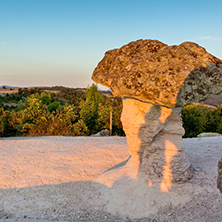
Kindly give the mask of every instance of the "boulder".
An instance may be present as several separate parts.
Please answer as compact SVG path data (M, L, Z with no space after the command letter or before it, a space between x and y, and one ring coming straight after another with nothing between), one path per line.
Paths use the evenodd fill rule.
M103 130L97 133L92 135L93 136L97 137L106 136L110 136L110 131L106 129L104 130Z
M184 182L188 180L192 177L192 168L183 150L182 141L182 137L184 133L180 115L181 107L194 102L199 102L208 98L212 95L222 92L222 60L219 59L208 53L205 49L194 43L189 42L185 42L177 46L169 46L157 40L140 40L130 43L118 49L108 51L93 72L92 79L96 82L110 88L114 96L121 97L123 101L123 108L121 119L127 140L131 157L125 166L123 166L112 175L112 171L99 177L99 181L110 185L114 183L117 178L128 176L133 179L138 178L142 178L146 180L151 187L153 183L160 183L160 189L164 192L169 192L173 182Z
M218 173L217 186L221 193L222 193L222 157L221 159L218 163Z
M198 138L205 137L209 137L222 136L222 134L218 133L210 132L204 132L197 135Z
M222 92L222 61L207 52L203 47L191 42L185 42L179 45L169 46L157 40L139 40L125 45L118 49L114 49L106 52L104 57L99 63L93 72L92 79L96 82L110 88L114 96L121 97L131 97L135 98L158 105L163 105L171 108L186 105L195 102L202 101L215 94Z

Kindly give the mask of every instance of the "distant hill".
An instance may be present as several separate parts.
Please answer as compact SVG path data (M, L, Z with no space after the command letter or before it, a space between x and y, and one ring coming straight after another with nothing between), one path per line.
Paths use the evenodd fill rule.
M21 87L14 86L2 85L0 87L3 88L1 87L10 88L19 88Z

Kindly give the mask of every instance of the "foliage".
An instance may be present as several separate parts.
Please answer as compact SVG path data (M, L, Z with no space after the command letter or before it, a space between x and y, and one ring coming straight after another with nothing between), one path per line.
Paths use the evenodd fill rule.
M184 137L195 137L199 134L203 132L215 132L222 133L222 105L219 106L213 109L209 109L208 107L203 105L199 106L194 104L186 106L182 110L182 112L183 126L185 130L185 134Z
M208 118L208 122L206 128L206 130L210 132L210 131L213 132L221 133L222 135L222 105L220 105L213 109L209 110L207 118Z
M85 123L88 128L89 132L89 134L92 134L98 132L99 128L97 121L99 117L99 111L98 111L100 103L103 103L104 99L103 96L98 90L97 86L94 84L92 84L92 86L86 90L86 100L81 103L80 108L81 109L80 113L80 117Z
M51 90L47 88L47 93L40 88L35 88L27 89L29 88L19 89L18 94L12 93L0 98L0 103L11 102L17 103L15 107L4 105L4 103L0 109L0 136L8 137L9 136L32 136L55 135L70 135L74 136L87 135L94 133L102 129L109 128L109 116L113 101L98 91L97 86L93 84L86 92L82 91L79 93L80 97L76 100L65 100L64 97L69 98L67 95L74 96L78 96L77 90L61 87L59 92L55 94L55 88ZM78 106L74 104L79 104Z
M121 119L120 121L123 106L122 101L121 99L117 98L115 98L112 102L113 116L112 114L113 118L113 135L116 135L125 136L125 133L124 133L122 124Z
M5 135L3 134L4 132L4 121L3 123L4 109L2 108L0 108L0 136L1 136Z
M110 98L106 96L105 96L100 92L99 92L97 87L95 84L91 84L93 85L87 89L86 92L86 100L80 104L80 117L85 123L88 128L89 132L87 133L92 134L93 134L98 132L104 129L110 129L110 112L112 112L112 127L113 135L125 135L122 126L120 119L121 114L122 110L122 103L121 99L114 98ZM105 93L109 95L111 94L107 93Z

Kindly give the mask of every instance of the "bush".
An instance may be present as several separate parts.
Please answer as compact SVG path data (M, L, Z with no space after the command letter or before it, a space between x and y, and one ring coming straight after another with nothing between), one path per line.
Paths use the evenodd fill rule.
M208 119L206 129L209 132L215 132L222 133L222 129L221 131L222 125L222 105L220 105L213 109L209 110L207 117Z
M183 126L185 130L185 134L184 137L195 137L199 134L206 131L207 119L208 108L204 106L198 106L194 104L191 105L185 106L182 110L181 115L182 113Z

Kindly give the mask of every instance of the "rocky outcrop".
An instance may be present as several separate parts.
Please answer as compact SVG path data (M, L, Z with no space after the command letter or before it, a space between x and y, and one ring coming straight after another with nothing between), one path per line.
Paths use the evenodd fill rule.
M221 193L222 193L222 157L221 159L218 163L218 173L217 186Z
M119 49L114 49L107 52L94 71L92 78L95 82L99 83L111 89L114 96L121 97L131 97L140 99L140 100L153 103L157 105L164 105L172 108L176 106L184 106L191 103L204 100L208 98L213 94L219 94L222 90L222 61L207 52L206 50L195 43L189 42L185 42L179 45L169 46L157 40L139 40L125 45Z
M222 61L208 53L205 49L194 43L188 42L183 43L178 46L170 46L155 40L140 40L127 44L119 49L115 49L107 52L94 71L92 78L95 82L99 83L111 89L113 94L123 99L123 110L121 119L127 140L131 157L126 166L121 168L119 174L115 168L115 175L126 176L130 176L134 179L140 177L145 178L150 186L154 183L160 183L161 190L168 193L173 182L184 182L190 179L192 175L192 168L184 153L182 146L182 137L184 133L180 116L180 109L174 107L180 107L193 102L198 102L207 98L211 95L222 92ZM110 172L108 178L114 180ZM104 176L98 180L105 182Z

